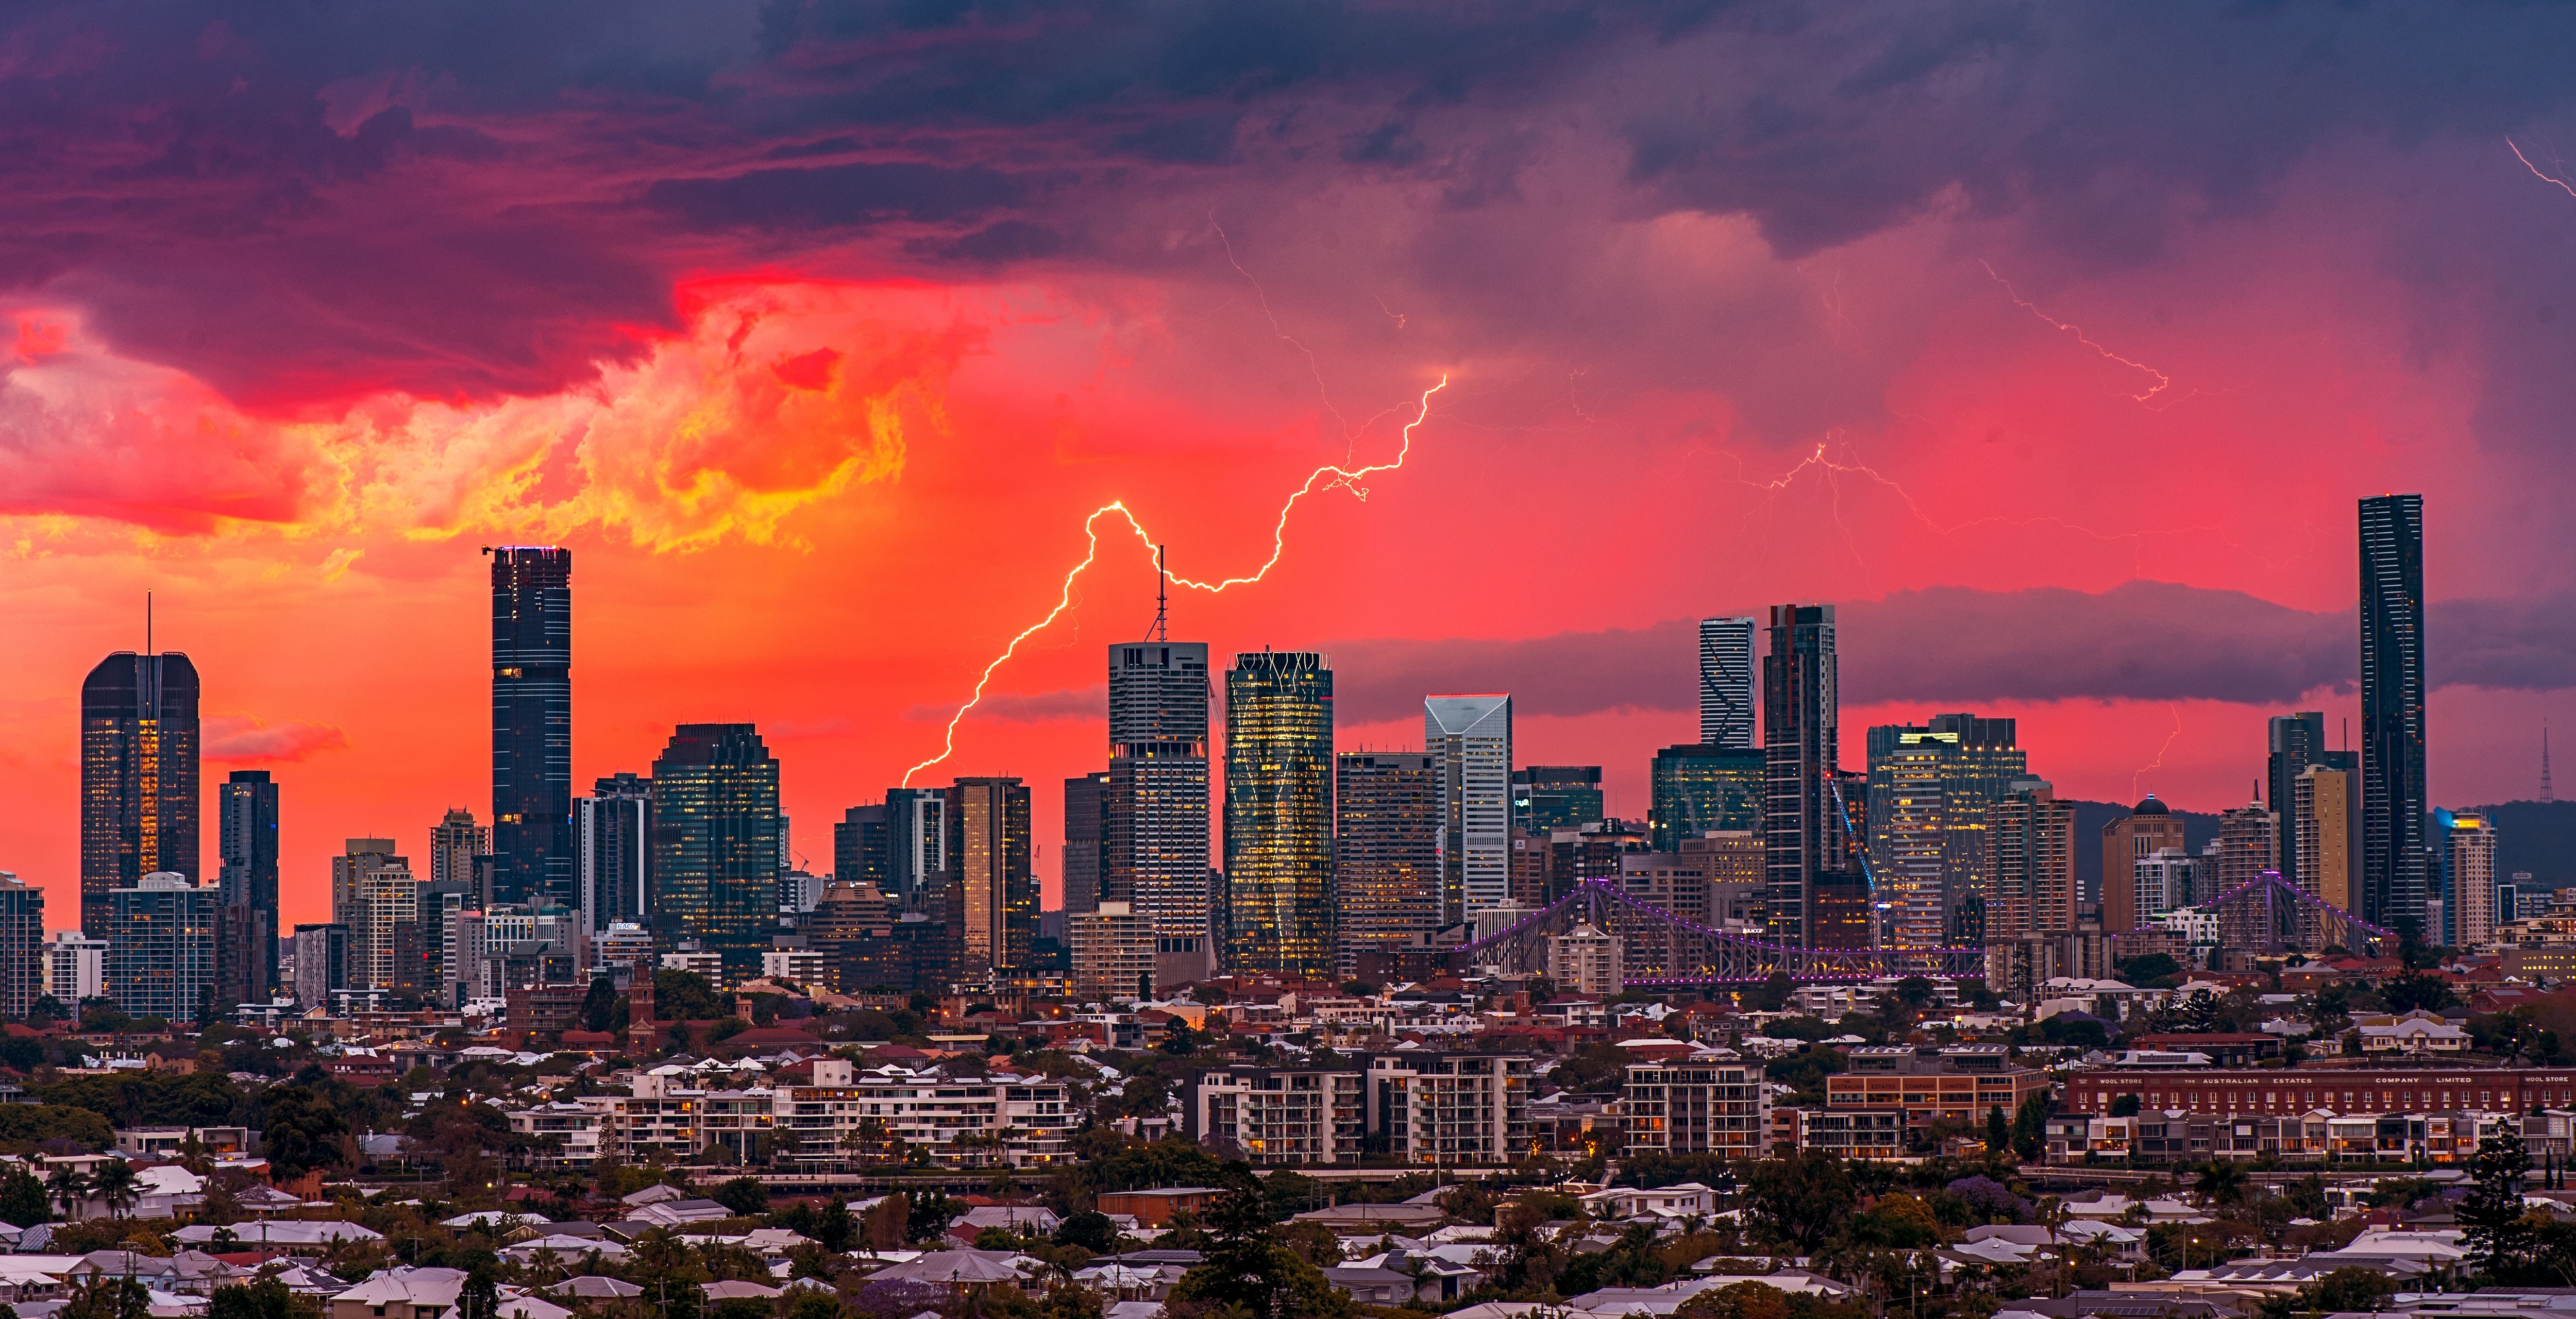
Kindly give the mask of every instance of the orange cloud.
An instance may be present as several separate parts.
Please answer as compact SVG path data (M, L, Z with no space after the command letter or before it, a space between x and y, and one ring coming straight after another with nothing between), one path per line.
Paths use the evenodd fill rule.
M207 716L202 723L202 757L210 762L244 764L302 761L320 752L346 750L349 744L343 730L333 725L297 720L283 720L271 725L249 715L218 715Z

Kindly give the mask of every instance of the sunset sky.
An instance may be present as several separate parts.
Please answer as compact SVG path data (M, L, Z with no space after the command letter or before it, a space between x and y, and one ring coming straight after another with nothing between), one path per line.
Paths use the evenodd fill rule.
M286 922L325 917L327 860L347 835L390 834L416 853L445 807L490 814L487 544L557 542L574 549L575 782L646 768L676 722L754 720L779 758L798 851L828 869L831 821L930 757L988 661L1055 606L1095 508L1120 500L1190 579L1250 576L1269 558L1284 502L1321 466L1390 465L1429 393L1400 468L1312 485L1261 581L1174 596L1175 637L1332 655L1343 749L1418 746L1426 690L1514 691L1522 762L1603 764L1616 814L1643 816L1651 750L1696 737L1692 619L1797 599L1840 605L1846 765L1865 726L1961 709L2017 717L2032 766L2070 796L2241 805L2261 771L2266 714L2355 711L2355 500L2392 489L2425 495L2432 801L2463 806L2537 794L2542 721L2574 729L2576 390L2576 10L2512 6L727 3L14 6L0 21L0 555L0 866L48 888L55 927L76 924L78 682L105 652L141 648L147 589L161 647L189 652L204 678L207 795L231 768L270 768L283 784ZM1152 552L1113 512L1062 616L1024 641L931 771L1030 779L1051 904L1064 777L1104 765L1103 649L1151 623Z

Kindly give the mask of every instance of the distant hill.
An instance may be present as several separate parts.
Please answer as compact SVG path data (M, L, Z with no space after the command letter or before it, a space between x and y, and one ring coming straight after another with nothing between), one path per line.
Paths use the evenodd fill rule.
M2576 887L2576 801L2543 802L2522 799L2479 808L2494 821L2497 831L2499 880L2519 872L2531 872L2539 889Z
M2132 804L2104 803L2067 798L2075 808L2075 840L2077 879L2084 904L2099 904L2102 873L2101 831L2107 824L2131 814ZM2214 813L2197 813L2176 809L2172 813L2184 822L2187 850L2196 855L2208 843L2218 837L2221 817ZM2576 836L2576 817L2570 817L2571 836ZM2500 844L2510 846L2510 835L2500 837Z

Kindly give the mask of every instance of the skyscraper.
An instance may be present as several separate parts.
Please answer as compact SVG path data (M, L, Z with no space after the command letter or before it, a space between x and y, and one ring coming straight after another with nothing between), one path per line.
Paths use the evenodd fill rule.
M1600 786L1602 773L1600 766L1528 766L1512 771L1512 828L1542 836L1556 829L1572 829L1588 823L1600 823L1605 817L1604 796Z
M0 871L0 1017L23 1020L37 999L47 992L42 975L45 944L43 890L24 885L13 872ZM77 1001L67 1001L62 1005L76 1013Z
M113 889L134 887L146 873L169 872L184 875L193 883L199 875L199 676L186 654L115 652L94 667L83 682L81 752L82 924L91 934L103 933Z
M1935 947L1980 937L1986 891L1984 830L1987 810L2015 781L2028 777L2026 753L2016 746L2016 720L1956 713L1937 715L1921 726L1875 726L1868 729L1867 848L1879 902L1887 904L1887 933L1897 947ZM1846 801L1857 822L1861 805Z
M1986 908L1986 936L1990 946L2022 935L2069 933L2077 928L2078 902L2074 858L2074 805L2054 799L2052 785L2043 780L2023 779L2009 785L2006 794L1989 808L1986 836L1990 890Z
M2208 877L2217 895L2256 882L2264 871L2279 869L2280 818L2264 803L2257 801L2222 813L2213 874ZM2222 911L2220 938L2222 947L2243 949L2279 947L2284 936L2292 932L2289 903L2237 902Z
M2360 860L2351 830L2359 809L2359 775L2352 752L2336 752L2335 763L2310 765L2294 782L2283 833L2296 838L2297 872L2284 872L2300 889L2344 910L2354 910L2353 890ZM2307 933L2316 934L2320 923L2311 918L2302 923Z
M779 768L751 723L681 724L652 767L652 845L650 859L653 926L657 944L666 948L692 938L720 956L728 977L755 974L776 928Z
M2292 826L2291 808L2295 781L2310 765L2322 762L2326 755L2324 714L2317 711L2303 711L2268 719L2268 750L2264 798L2281 821L2278 833L2279 870L2285 878L2295 878L2300 872L2296 831Z
M1110 750L1107 853L1108 889L1153 923L1157 944L1156 985L1174 987L1206 978L1215 970L1212 888L1208 849L1210 819L1208 650L1206 644L1157 641L1110 646L1107 654Z
M1385 951L1419 936L1426 939L1442 924L1441 839L1445 805L1440 758L1418 753L1341 753L1336 759L1334 890L1339 932L1339 971L1352 974L1360 951Z
M946 904L947 937L950 944L949 975L956 980L978 979L989 973L1005 976L1028 967L1038 916L1038 885L1031 867L1030 791L1019 779L995 777L958 778L947 791L948 852L952 866L941 887Z
M1444 923L1468 919L1503 902L1510 894L1510 773L1512 765L1512 708L1509 694L1427 696L1425 702L1425 750L1442 764L1443 826L1441 897Z
M1108 828L1108 772L1097 771L1064 780L1064 846L1060 857L1063 910L1069 913L1093 911L1104 898L1108 879L1106 840Z
M214 885L199 886L177 872L157 871L109 892L106 969L107 996L129 1015L159 1017L177 1024L198 1024L214 993L217 908L221 891Z
M491 556L493 709L493 853L499 860L494 901L529 902L542 895L564 906L575 905L574 852L571 825L571 702L569 672L571 644L570 551L559 547L486 547Z
M947 829L944 817L947 795L944 789L896 788L887 789L885 808L887 855L884 891L903 910L920 911L926 889L935 886L947 866Z
M396 842L390 839L354 838L345 841L343 854L331 859L331 923L343 927L349 952L347 962L349 975L342 988L362 977L364 964L357 950L363 947L368 936L369 911L365 895L367 876L377 869L398 868L408 872L408 861L394 853Z
M2391 495L2360 500L2360 597L2359 602L2362 807L2362 886L2360 915L2375 924L2434 935L2422 928L2427 893L2426 808L2426 754L2421 495Z
M1711 746L1745 750L1756 750L1756 619L1749 617L1705 618L1699 626L1700 694L1700 743Z
M1838 672L1834 606L1775 605L1770 611L1769 648L1763 660L1764 747L1766 768L1765 845L1770 937L1791 946L1812 947L1808 908L1819 872L1842 869L1838 861L1850 851L1844 824L1831 792L1838 763Z
M2103 862L2101 900L2105 932L2124 933L2141 927L2142 913L2152 915L2193 901L2188 892L2175 901L2161 889L2142 900L2148 888L2139 881L2137 868L2168 849L2186 857L2188 852L2184 822L2151 793L2135 804L2130 815L2107 822L2101 832ZM2165 884L2173 874L2169 867L2157 871L2156 885Z
M494 854L490 827L477 824L470 809L450 808L431 832L429 882L454 882L471 884L475 877L475 857Z
M1763 820L1767 770L1763 750L1699 743L1670 745L1658 751L1651 764L1649 825L1656 851L1677 851L1682 841L1712 831L1760 830Z
M577 907L582 911L584 938L620 922L650 926L654 900L651 878L653 805L651 781L628 772L596 780L593 795L574 801Z
M265 917L265 936L255 936L265 985L276 985L278 966L276 935L280 914L279 863L280 790L268 771L235 770L218 791L219 889L223 906L244 906Z
M1228 969L1283 972L1319 978L1332 974L1336 947L1332 876L1334 757L1333 675L1324 656L1311 652L1262 651L1237 654L1226 676L1226 728L1224 864L1229 924Z
M886 889L890 848L888 836L888 809L881 804L846 807L843 819L833 825L834 881L848 884L869 883L881 893Z
M2447 923L2439 938L2444 946L2462 950L2481 949L2494 942L2499 913L2496 902L2498 837L2491 819L2479 813L2435 810L2432 823L2441 887L2441 908Z

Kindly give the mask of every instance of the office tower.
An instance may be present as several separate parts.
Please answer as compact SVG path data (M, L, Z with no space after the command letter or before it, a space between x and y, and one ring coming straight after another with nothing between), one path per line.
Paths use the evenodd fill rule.
M2296 830L2292 826L2291 808L2295 781L2310 765L2319 763L2328 755L2323 712L2303 711L2268 719L2268 750L2263 798L2281 818L2277 841L2279 873L2293 880L2300 872Z
M1712 831L1758 830L1762 827L1766 772L1765 754L1761 750L1697 743L1668 746L1657 751L1651 766L1649 826L1656 850L1675 851L1682 840Z
M1700 743L1715 747L1748 751L1756 749L1756 619L1751 617L1704 618L1699 627L1700 663Z
M268 771L236 770L218 790L219 889L225 906L246 906L264 915L269 936L259 941L264 985L275 986L278 976L276 932L280 916L279 857L280 790Z
M2421 495L2370 497L2359 502L2360 596L2359 600L2362 810L2359 832L2362 852L2361 917L2389 928L2420 931L2427 889L2425 698Z
M1156 942L1149 919L1133 912L1129 903L1102 900L1093 908L1068 913L1073 988L1077 996L1098 1000L1121 998L1149 999L1152 995Z
M349 988L350 930L344 923L299 924L294 931L295 994L299 1002L309 1007L326 1005L331 992Z
M1418 938L1427 941L1442 923L1440 846L1445 807L1441 763L1438 757L1417 753L1342 753L1336 759L1334 886L1340 941L1338 956L1340 973L1352 973L1359 951L1386 951Z
M543 895L567 907L574 903L574 851L571 830L570 551L559 547L486 547L491 556L493 709L493 854L500 858L493 900L525 903Z
M477 824L470 810L450 808L431 832L428 875L429 882L462 881L470 885L475 876L475 858L494 854L491 829Z
M2199 861L2178 845L2161 847L2144 857L2132 858L2122 854L2128 881L2120 896L2125 903L2123 931L2145 929L2160 923L2169 912L2192 905L2198 887ZM2105 930L2110 930L2108 903L2113 899L2106 881Z
M87 1000L105 997L105 959L109 941L76 931L57 932L43 948L42 982L45 992L77 1018L80 1005Z
M1848 849L1842 812L1832 796L1833 776L1838 766L1838 681L1834 606L1775 605L1770 611L1769 648L1763 659L1764 746L1766 761L1765 827L1770 937L1793 946L1812 947L1808 908L1817 873L1838 867L1827 859ZM1857 815L1866 805L1855 801L1849 808Z
M1512 828L1542 835L1558 829L1572 829L1605 819L1604 798L1600 785L1602 772L1599 766L1530 766L1512 771Z
M1064 780L1064 819L1065 839L1061 857L1062 909L1069 913L1092 910L1107 897L1107 851L1109 774L1104 770Z
M902 909L920 911L925 890L935 885L948 865L946 847L947 829L944 817L946 790L899 788L887 789L885 808L888 846L884 890Z
M136 885L144 874L173 871L194 881L199 873L199 678L188 656L175 652L142 655L116 651L93 668L83 682L81 752L82 924L90 933L101 933L112 890Z
M269 914L247 905L225 902L218 887L214 934L215 1000L218 1007L268 1000L272 983L266 961L276 945Z
M1235 971L1272 971L1321 978L1332 974L1336 946L1332 883L1334 752L1333 674L1324 656L1311 652L1262 651L1237 654L1226 676L1225 804L1223 849L1228 927L1226 966Z
M2461 950L2481 949L2495 941L2497 920L2497 834L2492 821L2481 814L2436 809L2432 820L2444 911L2448 924L2442 939L2445 946Z
M38 997L46 992L42 974L45 945L43 890L23 884L13 872L0 871L0 1017L23 1021Z
M2026 935L2070 933L2077 929L2078 893L2075 877L2072 803L2055 800L2050 782L2025 778L2011 783L2003 797L1987 809L1988 885L1985 932L1989 944Z
M159 1017L176 1024L196 1024L211 1005L215 986L216 915L221 891L214 885L199 886L177 872L155 872L109 892L106 966L107 995L122 1010L135 1017Z
M1894 947L1937 947L1980 939L1986 891L1984 830L1987 810L2016 781L2028 777L2026 753L2016 745L2016 720L1954 713L1934 716L1923 726L1874 726L1868 729L1867 848L1880 902L1886 903L1886 933ZM1861 803L1845 800L1844 807L1857 819L1864 814Z
M1038 915L1038 885L1031 866L1031 791L1017 778L971 777L956 779L947 792L948 855L953 863L941 886L946 904L951 978L963 981L1006 976L1026 969Z
M2142 927L2136 914L2151 907L2135 867L2163 850L2188 854L2183 821L2151 793L2135 804L2130 815L2107 822L2101 830L2103 927L2107 932L2122 933ZM2193 899L2187 892L2179 901L2153 907L2158 913L2174 905L2189 905Z
M451 912L443 940L449 953L440 978L439 999L443 1006L461 1008L470 1001L494 997L490 968L491 944L485 911L478 908L464 908Z
M577 908L585 914L587 931L598 932L620 923L650 926L653 903L652 871L653 783L629 772L595 780L593 795L574 801L574 828Z
M345 928L351 951L348 972L351 982L362 978L364 963L358 950L367 946L369 910L364 894L366 877L377 869L392 868L408 871L408 861L394 853L395 840L375 838L352 838L345 841L343 854L331 859L331 923Z
M720 957L727 977L753 976L776 928L779 768L751 723L681 724L652 767L652 844L650 858L653 926L658 944L667 949L693 939Z
M453 879L422 883L417 892L418 956L403 970L404 987L421 990L443 1006L458 1006L455 987L461 980L470 981L485 952L480 944L469 941L470 927L478 927L482 908L474 881Z
M2222 813L2213 872L2202 877L2213 886L2212 898L2256 882L2264 871L2279 869L2279 818L2260 800ZM2220 945L2234 950L2280 947L2284 937L2294 932L2289 902L2237 902L2222 912Z
M418 990L426 963L425 941L422 936L420 899L423 885L403 856L386 856L359 872L356 889L356 919L349 921L352 931L350 982L353 988L384 990Z
M882 891L887 883L890 845L887 808L881 804L846 807L843 819L833 827L834 880L852 884L867 883Z
M1444 924L1469 919L1508 898L1510 861L1509 779L1512 762L1511 698L1506 694L1431 696L1425 699L1425 749L1442 767L1443 814L1442 919Z
M2360 776L2355 752L2333 752L2326 763L2310 764L2292 783L2282 827L2284 840L2295 839L2295 849L2284 847L2295 856L2295 871L2285 870L2284 875L2304 891L2336 907L2352 911L2359 859L2352 828L2359 813ZM2302 930L2313 947L2323 925L2314 913L2302 913Z
M1707 904L1709 926L1757 936L1767 928L1767 886L1763 835L1758 829L1703 831L1699 836L1682 839L1678 850L1682 861L1695 866L1705 875L1710 889Z
M1112 646L1107 651L1109 712L1108 896L1123 899L1154 922L1158 951L1157 985L1176 986L1206 978L1215 968L1213 891L1209 865L1209 670L1206 644L1156 641Z

